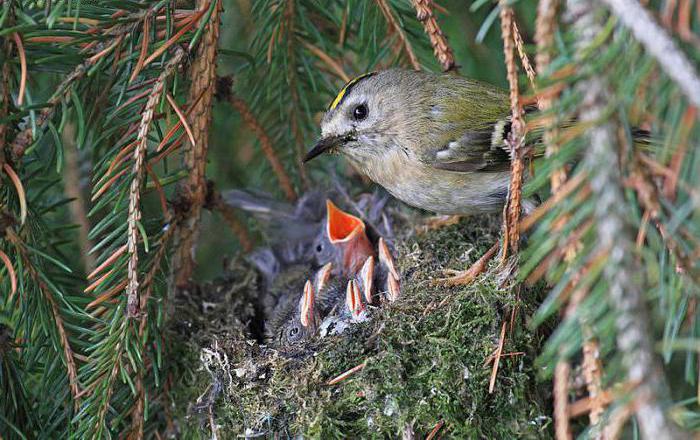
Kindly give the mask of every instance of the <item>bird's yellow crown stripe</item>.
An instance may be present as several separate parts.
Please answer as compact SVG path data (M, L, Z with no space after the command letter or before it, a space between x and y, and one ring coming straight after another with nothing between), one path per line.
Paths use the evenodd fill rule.
M361 80L373 75L377 72L370 72L361 75L351 80L343 87L329 106L328 110L334 110L342 101L345 96L349 91L353 87Z

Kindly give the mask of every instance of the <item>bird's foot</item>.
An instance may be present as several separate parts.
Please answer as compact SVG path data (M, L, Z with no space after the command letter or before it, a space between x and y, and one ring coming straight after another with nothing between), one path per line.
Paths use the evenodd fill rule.
M446 286L462 286L471 284L477 277L485 271L488 263L496 254L499 248L499 243L496 243L478 260L470 267L464 271L448 270L444 271L452 276L435 280L435 284Z
M416 232L421 234L444 227L456 224L460 221L461 216L457 215L440 215L436 216L430 217L424 220L423 224L416 226Z

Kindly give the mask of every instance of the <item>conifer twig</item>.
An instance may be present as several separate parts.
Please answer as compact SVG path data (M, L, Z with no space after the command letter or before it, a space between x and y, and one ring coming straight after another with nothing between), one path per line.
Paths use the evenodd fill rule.
M523 111L520 101L513 33L514 13L506 0L499 0L500 7L501 31L504 47L504 54L510 91L511 115L511 130L508 137L508 141L511 151L511 177L504 218L504 244L502 252L502 261L504 263L510 249L516 255L519 247L519 223L521 207L521 194L524 169L524 162L523 145L526 127L523 120Z
M130 318L138 315L139 308L138 299L139 288L138 265L138 250L139 236L138 227L141 217L140 199L141 195L141 187L144 175L146 171L144 164L148 142L148 132L155 113L155 108L161 97L166 81L174 72L185 56L185 51L178 47L153 86L150 93L143 112L137 136L137 144L133 154L132 178L129 193L127 240L127 249L129 257L128 266L128 282L126 290L127 298L127 313Z
M413 69L417 70L421 70L421 65L417 58L409 41L408 40L402 27L398 22L396 18L393 14L390 7L385 0L375 0L378 6L385 18L391 31L396 33Z
M621 188L620 163L616 146L616 128L614 122L606 118L610 97L605 79L600 76L589 76L578 83L583 97L580 115L582 122L592 122L598 124L588 131L585 164L591 174L591 187L598 196L594 212L599 249L610 249L603 273L609 298L616 315L617 348L620 350L628 381L637 384L634 394L640 400L636 412L643 437L653 439L687 438L665 411L665 403L670 396L667 383L657 359L650 333L648 314L643 289L638 284L639 266L632 256L634 246L627 223L628 219L627 202ZM579 36L577 46L578 50L585 50L592 44L592 40L602 29L600 15L592 0L568 0L567 9L571 16L577 17L573 27Z
M636 0L599 0L609 7L617 18L630 29L635 37L657 61L666 74L675 82L691 104L700 109L700 78L696 69L692 63L663 28L656 21L649 11Z
M28 255L24 244L20 238L11 228L5 228L5 235L9 241L14 245L23 263L25 269L29 274L35 284L44 297L49 303L53 320L59 335L60 343L63 350L63 355L71 393L76 413L80 406L80 387L74 355L74 351L71 346L66 328L56 300L51 290L42 277L41 277Z
M317 57L325 64L340 78L345 82L349 82L351 79L344 70L338 61L335 60L329 55L319 48L308 42L309 41L302 40L302 44L312 53Z
M411 0L417 14L417 18L423 25L425 31L429 38L434 51L435 56L445 72L458 70L452 48L451 48L434 15L433 8L433 0Z
M207 186L205 175L213 98L216 87L216 61L220 27L220 16L222 9L221 0L211 0L215 2L209 21L206 24L188 73L192 81L187 102L192 102L190 119L192 131L196 144L187 143L184 153L184 163L189 175L179 187L180 193L187 205L182 222L182 227L178 228L178 234L175 238L175 246L171 269L171 285L181 287L188 283L194 270L194 251L199 233L201 211L206 200ZM204 13L211 5L209 1L197 0L196 8Z
M554 374L553 396L554 400L554 421L555 435L557 440L568 440L572 438L569 420L569 400L568 396L569 384L569 378L571 367L567 361L560 360L556 363Z

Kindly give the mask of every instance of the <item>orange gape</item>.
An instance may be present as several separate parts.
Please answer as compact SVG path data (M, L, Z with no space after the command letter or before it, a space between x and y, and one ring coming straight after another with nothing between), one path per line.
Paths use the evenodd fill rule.
M358 272L368 257L375 255L372 246L365 232L365 225L362 220L341 210L334 205L332 201L327 200L327 232L330 242L340 250L343 269L345 273L354 275Z

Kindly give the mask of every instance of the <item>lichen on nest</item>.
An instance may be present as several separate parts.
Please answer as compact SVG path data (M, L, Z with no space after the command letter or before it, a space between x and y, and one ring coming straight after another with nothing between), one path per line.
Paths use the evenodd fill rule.
M216 429L218 438L255 437L354 438L423 437L436 427L441 438L551 438L548 384L538 383L534 360L545 336L527 329L526 322L540 297L538 290L500 287L494 267L470 286L447 288L432 283L447 268L464 268L482 255L498 237L499 219L490 217L464 219L458 224L419 235L406 232L397 238L397 260L403 276L402 296L399 302L373 310L372 320L355 325L341 335L316 340L289 352L271 348L253 339L249 328L256 290L250 268L238 258L229 265L228 274L216 282L199 287L194 294L201 295L215 315L198 318L198 325L192 325L196 296L177 310L189 325L180 322L176 332L190 341L181 358L187 382L173 390L182 437L209 437L208 431ZM488 393L493 357L504 322L509 328L492 393ZM330 386L328 381L355 367L356 373ZM241 314L242 320L221 320L215 313ZM218 324L208 328L202 324L207 321ZM512 310L518 311L511 323ZM218 300L229 304L213 305Z

